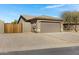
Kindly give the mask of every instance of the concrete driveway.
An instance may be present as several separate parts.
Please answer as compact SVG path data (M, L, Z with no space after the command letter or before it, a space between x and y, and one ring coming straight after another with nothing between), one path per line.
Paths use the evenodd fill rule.
M79 33L77 32L78 33L74 32L56 32L54 33L14 33L4 34L0 34L0 53L5 53L13 51L26 51L33 50L46 49L61 48L66 47L79 46Z

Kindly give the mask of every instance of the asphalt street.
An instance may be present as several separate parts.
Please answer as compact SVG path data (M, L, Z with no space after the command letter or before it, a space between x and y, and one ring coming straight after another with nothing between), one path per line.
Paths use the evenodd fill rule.
M69 47L59 48L55 48L45 49L35 50L23 51L16 51L5 53L0 53L0 55L79 55L79 46L72 46L74 47Z

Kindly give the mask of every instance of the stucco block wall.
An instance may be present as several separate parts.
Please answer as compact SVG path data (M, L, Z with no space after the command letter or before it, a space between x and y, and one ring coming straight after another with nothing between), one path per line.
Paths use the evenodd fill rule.
M4 23L0 23L0 33L4 33Z

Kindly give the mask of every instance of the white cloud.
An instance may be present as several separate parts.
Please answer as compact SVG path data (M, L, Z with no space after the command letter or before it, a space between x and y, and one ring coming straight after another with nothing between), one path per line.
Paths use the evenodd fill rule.
M63 5L50 5L48 6L44 7L46 8L57 8L65 6Z

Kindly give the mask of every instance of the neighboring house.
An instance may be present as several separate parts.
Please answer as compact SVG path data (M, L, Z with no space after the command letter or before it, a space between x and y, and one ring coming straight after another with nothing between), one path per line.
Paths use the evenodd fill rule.
M59 18L48 16L30 16L26 15L28 16L21 15L18 21L18 23L22 23L23 27L23 32L40 32L42 33L45 32L43 33L48 32L59 32L63 31L63 20Z

